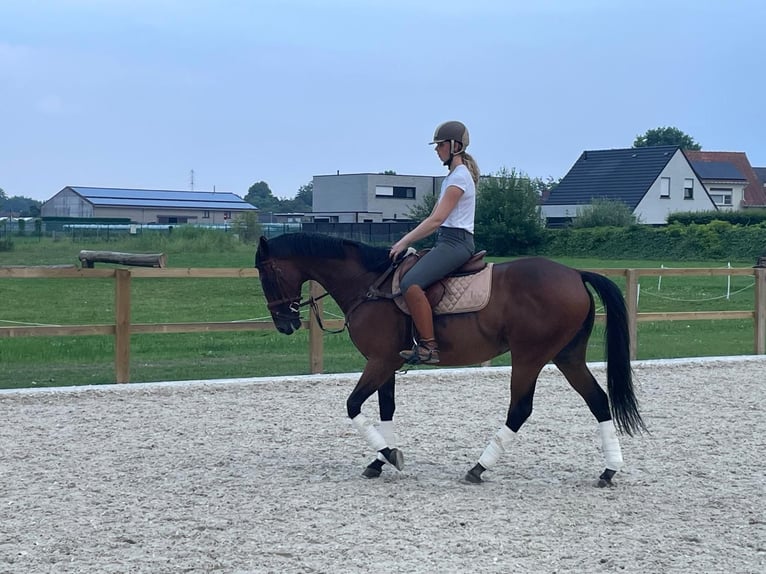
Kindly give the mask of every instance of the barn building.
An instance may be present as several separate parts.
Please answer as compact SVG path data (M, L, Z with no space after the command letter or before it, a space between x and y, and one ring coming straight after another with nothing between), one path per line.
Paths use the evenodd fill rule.
M203 192L104 188L67 186L42 205L41 210L41 218L88 218L103 219L112 218L129 219L132 223L143 224L178 224L223 225L229 223L240 214L258 209L232 192Z

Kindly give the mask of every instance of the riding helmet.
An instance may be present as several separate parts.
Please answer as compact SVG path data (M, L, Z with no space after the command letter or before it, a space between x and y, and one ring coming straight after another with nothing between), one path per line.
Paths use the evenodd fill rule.
M458 121L448 121L439 125L434 132L433 141L429 144L436 144L445 141L456 141L461 143L463 149L467 148L469 144L469 134L465 125Z

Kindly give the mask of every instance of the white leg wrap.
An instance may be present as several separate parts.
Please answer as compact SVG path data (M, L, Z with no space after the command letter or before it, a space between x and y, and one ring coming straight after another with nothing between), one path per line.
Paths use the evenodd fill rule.
M379 421L378 430L383 437L388 447L392 449L396 447L396 440L395 429L393 420L389 421ZM377 454L377 459L383 462L387 462L384 456L380 453Z
M493 467L501 456L509 446L515 435L511 429L504 424L491 440L479 459L479 464L486 469Z
M610 420L599 423L599 432L601 440L602 451L605 458L606 468L612 470L616 471L620 470L623 465L623 459L618 438L613 421Z
M381 433L375 427L372 422L368 421L364 415L360 413L351 420L354 425L360 432L374 450L379 451L387 446L386 441Z

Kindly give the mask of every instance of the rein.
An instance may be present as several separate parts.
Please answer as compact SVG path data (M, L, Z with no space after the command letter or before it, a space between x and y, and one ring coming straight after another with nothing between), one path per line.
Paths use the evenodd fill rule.
M392 262L389 266L368 289L364 297L358 298L345 314L344 326L337 330L331 330L324 327L317 304L319 300L329 295L328 291L317 297L310 296L308 300L303 301L301 296L293 297L284 297L267 303L267 307L270 311L279 306L289 302L289 312L298 314L301 308L308 306L313 313L319 327L324 332L331 334L339 334L348 328L349 319L353 311L362 304L369 301L380 299L394 299L398 294L380 292L380 287L399 265L403 259L399 257L397 261ZM285 291L280 278L281 271L272 260L263 262L274 271L279 293L283 295ZM277 311L272 311L278 317L285 315Z

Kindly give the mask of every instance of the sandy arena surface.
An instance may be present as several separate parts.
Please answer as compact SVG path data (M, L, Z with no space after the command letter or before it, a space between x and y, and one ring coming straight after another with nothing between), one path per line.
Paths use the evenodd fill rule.
M556 370L546 369L539 380L534 413L519 434L517 444L477 486L460 482L506 416L509 369L438 370L398 376L396 422L406 465L401 474L388 466L379 480L365 480L359 475L373 455L345 417L345 400L356 380L354 375L164 384L150 384L0 393L0 573L379 572L430 573L452 572L585 573L610 572L673 573L766 573L766 415L765 357L697 362L636 363L638 394L651 435L621 439L626 468L615 477L616 488L600 489L593 485L603 466L595 422L585 405ZM363 412L377 419L377 400L371 399ZM596 365L593 372L603 384L603 367Z

